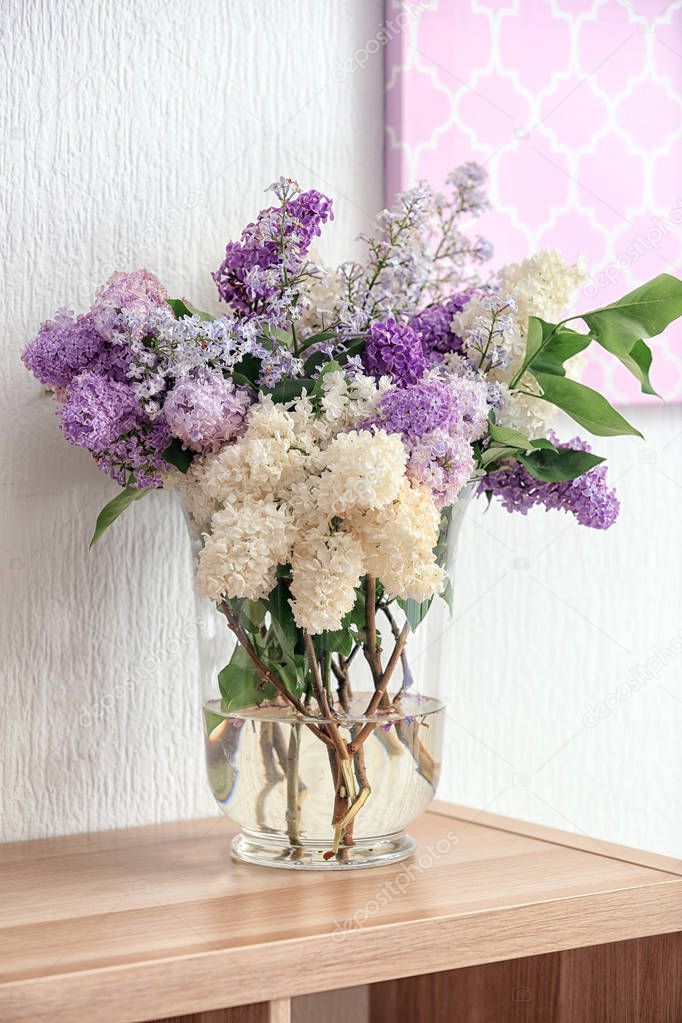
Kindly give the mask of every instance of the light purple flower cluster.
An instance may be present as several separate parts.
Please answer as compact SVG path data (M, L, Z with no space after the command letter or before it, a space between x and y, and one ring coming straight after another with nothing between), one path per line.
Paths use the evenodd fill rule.
M44 386L61 390L66 389L76 375L96 364L102 358L104 351L104 340L96 330L91 312L77 317L67 310L60 310L52 321L45 322L40 328L36 337L25 348L22 358L25 365Z
M242 233L240 241L228 243L224 260L213 276L221 299L230 305L235 312L243 316L261 316L281 323L282 314L295 300L294 287L307 272L305 261L313 237L321 233L321 225L333 218L331 199L314 189L301 193L293 181L283 179L271 187L280 200L280 206L262 210L254 223L249 224Z
M399 323L393 318L389 318L385 322L373 324L367 331L363 360L367 372L377 379L384 375L390 376L394 382L401 384L414 384L420 379L427 368L427 364L420 340L412 327L405 323Z
M606 465L598 465L574 480L558 482L546 482L535 479L520 463L487 474L479 487L479 492L498 497L507 511L527 514L528 510L539 504L548 510L559 509L571 513L581 525L597 529L607 529L617 520L620 506L615 490L608 486ZM587 443L576 437L561 446L588 452L592 449ZM557 446L557 438L551 434L550 439Z
M234 383L220 374L212 373L198 379L186 378L177 383L167 396L163 408L165 419L172 434L181 440L184 446L194 451L214 451L243 432L245 425L245 419L251 400L245 389L235 387Z
M133 429L123 434L103 452L95 455L95 459L101 469L122 486L158 488L163 486L163 472L168 470L168 464L161 455L171 442L171 434L165 422L160 420L153 423L139 418Z
M410 319L410 325L420 339L424 353L431 364L441 361L443 354L460 351L463 340L452 331L451 322L454 315L462 311L470 296L464 293L453 295L443 303L435 304L430 306Z
M457 201L458 207L463 213L480 214L491 207L485 189L487 173L484 167L473 161L468 161L458 167L447 176L446 182L454 190Z
M240 322L227 317L212 321L197 315L176 319L168 305L166 289L150 271L141 270L128 274L114 273L98 292L92 310L77 318L65 310L42 326L36 338L26 348L22 359L44 385L53 387L62 405L58 411L62 430L70 442L90 450L100 466L123 485L162 486L161 470L168 468L162 457L174 433L191 450L211 450L238 434L252 396L225 377L247 354L272 361L272 376L278 372L273 352L257 338L258 321ZM294 358L287 353L289 370Z
M100 454L120 436L135 426L139 408L129 385L110 379L91 371L85 371L76 378L69 389L67 398L59 413L63 433L71 443L88 449L95 454Z
M92 312L95 326L100 335L107 340L115 342L121 331L120 313L125 310L129 316L135 316L142 326L148 316L160 307L165 307L169 296L165 288L156 276L146 269L141 269L130 273L116 272L111 275L104 286L98 290Z
M434 376L403 387L392 387L380 397L375 418L360 425L365 428L378 427L389 433L399 433L408 452L407 476L428 486L438 507L444 507L452 503L473 472L474 462L471 442L481 437L486 428L489 409L485 382L470 377L451 377L446 380Z
M407 474L410 479L421 483L428 487L438 508L446 507L454 503L459 493L469 480L474 470L475 465L471 445L467 438L460 435L453 435L442 429L437 429L410 447Z
M391 433L400 433L404 439L415 441L440 429L454 435L460 435L472 440L480 438L486 428L489 408L487 400L487 386L484 382L472 377L451 377L444 379L433 376L408 386L390 388L380 398L373 424Z

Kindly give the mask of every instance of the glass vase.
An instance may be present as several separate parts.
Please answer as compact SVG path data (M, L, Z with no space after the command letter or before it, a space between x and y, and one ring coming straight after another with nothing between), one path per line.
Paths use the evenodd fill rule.
M329 671L327 709L308 699L293 708L269 685L257 701L224 700L218 678L228 661L235 665L234 634L246 621L227 620L210 601L198 599L199 657L207 770L210 787L219 806L241 829L231 845L235 859L266 866L297 869L334 870L385 865L408 857L416 846L405 827L424 812L435 795L440 773L446 707L437 697L439 681L428 672L435 652L424 605L390 603L377 599L376 632L384 664L394 661L393 686L380 700L376 700L376 676L364 647L342 662L344 680ZM437 556L449 576L445 597L450 604L456 539L473 490L468 487L455 506L443 513ZM195 555L201 548L200 534L186 513ZM264 635L271 624L269 612L261 626ZM404 630L407 637L404 647L396 647ZM252 668L246 654L237 663ZM287 685L284 673L278 683Z

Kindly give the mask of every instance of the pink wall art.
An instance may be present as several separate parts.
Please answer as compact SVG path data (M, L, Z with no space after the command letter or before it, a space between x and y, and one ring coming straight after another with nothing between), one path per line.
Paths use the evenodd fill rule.
M589 276L578 298L577 311L598 308L661 272L680 274L682 251L682 0L481 0L386 0L386 126L386 197L422 178L440 187L451 167L471 159L483 164L488 173L491 208L477 223L476 230L495 244L494 266L523 258L542 248L555 247L569 260L582 256ZM653 340L652 384L666 402L682 400L682 328L673 324L664 337ZM614 360L597 350L591 356L583 380L619 403L657 401L640 393L637 382Z

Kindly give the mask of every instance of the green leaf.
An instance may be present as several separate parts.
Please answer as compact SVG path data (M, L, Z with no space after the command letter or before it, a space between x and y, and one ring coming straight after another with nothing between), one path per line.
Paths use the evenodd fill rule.
M342 618L342 628L347 629L353 626L360 630L364 629L366 622L366 596L365 585L363 581L360 586L356 588L356 599L352 609Z
M609 350L616 350L624 344L623 339L630 338L630 345L624 349L628 351L635 340L657 336L674 320L682 315L682 281L669 274L661 274L609 305L580 316L597 336L600 343L613 345Z
M183 473L187 473L194 457L194 452L185 449L177 438L174 438L162 454L164 461L173 466Z
M245 378L254 385L261 371L261 361L255 356L247 353L235 366L232 374L233 378L237 375Z
M559 448L552 451L548 450L539 450L529 454L517 453L517 459L528 471L535 478L542 481L555 482L571 480L586 473L595 466L604 461L604 458L590 453L568 448Z
M240 612L248 621L251 626L257 629L264 623L267 611L266 604L261 600L255 600L245 599L241 607Z
M105 530L127 509L129 505L145 496L151 488L141 488L125 487L118 495L102 508L97 518L93 535L89 545L91 549Z
M287 378L280 381L270 393L272 397L273 401L280 403L288 402L300 396L305 389L308 394L312 393L315 383L312 379L304 378L291 379Z
M668 274L661 274L610 305L581 315L598 343L617 358L637 378L644 393L655 394L649 378L651 362L651 351L642 339L658 336L673 320L682 315L682 281Z
M243 647L238 644L235 648L229 664L222 669L217 677L223 702L223 709L228 710L247 707L259 703L275 694L274 687L268 686L262 687L258 673Z
M296 655L293 659L286 663L279 662L275 663L268 661L268 666L284 684L289 692L300 697L304 692L307 675L307 663L305 659L302 655Z
M654 396L659 396L651 384L649 373L652 362L652 351L642 339L636 341L629 353L625 355L619 354L618 357L623 365L633 374L640 384L642 392Z
M517 446L510 446L493 443L487 448L481 452L479 460L482 467L487 468L495 462L506 460L511 457L515 457L519 449Z
M212 321L216 318L210 314L197 309L189 305L183 299L168 299L167 303L172 310L176 318L179 319L186 317L190 317L194 315L198 316L200 320L207 321Z
M528 323L525 358L526 365L530 365L535 357L543 341L544 335L543 327L545 322L538 318L530 316Z
M340 364L344 364L351 357L359 354L364 350L365 344L365 337L358 337L346 343L342 352L337 352L336 357Z
M562 409L577 422L595 435L604 436L631 435L642 436L640 432L625 420L609 403L601 394L582 384L564 377L536 372L535 376L542 389L544 399Z
M318 656L329 653L337 653L344 657L348 657L352 651L355 641L352 633L349 628L342 629L333 631L327 630L312 637L314 647Z
M420 602L416 601L411 598L405 599L401 598L397 598L397 602L403 611L412 631L414 631L424 619L431 605L433 598L429 597L426 601Z
M564 362L585 348L590 344L591 338L562 325L551 324L537 317L529 317L527 340L523 365L515 377L513 383L518 382L527 370L550 373L565 376Z
M230 375L235 385L247 388L253 391L257 390L254 384L247 376L240 372L233 371Z
M338 327L328 327L308 337L300 344L299 349L302 352L317 344L330 340L338 336Z
M329 357L327 353L323 351L317 351L307 358L304 363L303 370L305 375L309 378L314 376L329 359Z
M268 606L270 611L272 626L285 658L289 660L293 659L295 651L299 638L299 631L296 625L289 600L290 594L288 585L284 579L279 579L276 585L268 596Z
M489 420L489 434L492 441L502 446L524 450L529 450L532 446L532 441L520 432L514 429L497 425L491 412Z
M591 339L589 335L582 334L564 326L557 326L538 319L542 332L542 346L530 362L529 366L533 371L550 373L561 376L565 375L565 362L589 346Z

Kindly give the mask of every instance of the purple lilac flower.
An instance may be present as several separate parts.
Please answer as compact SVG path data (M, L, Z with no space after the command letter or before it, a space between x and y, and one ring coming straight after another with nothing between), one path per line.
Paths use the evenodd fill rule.
M517 463L490 473L480 482L479 493L489 493L500 498L503 506L510 512L517 511L525 515L529 509L537 505L543 505L547 510L561 509L571 513L581 525L597 529L608 529L616 520L621 506L614 490L608 487L606 465L599 465L573 480L558 482L546 482L537 480L521 465ZM562 446L578 450L590 452L590 446L579 438L574 438ZM558 444L556 437L551 437L553 443Z
M280 345L274 345L271 351L266 351L261 358L261 367L257 382L259 386L273 388L284 378L294 378L303 374L303 363L301 359L295 356L292 352ZM306 356L313 352L307 351Z
M114 272L102 287L98 290L92 312L96 328L103 337L111 341L116 341L121 329L118 315L123 311L137 316L142 324L150 312L166 305L168 294L165 288L154 274L144 268L130 273L122 272Z
M385 322L372 324L367 333L363 360L367 371L377 379L384 375L389 375L396 383L405 385L414 384L421 378L427 368L427 364L419 337L409 324L398 322L390 316Z
M86 371L79 375L71 385L66 401L59 411L62 430L67 440L96 454L103 452L122 434L135 426L138 407L131 389L128 385L108 379L94 372Z
M453 316L463 310L470 297L468 294L454 294L443 303L430 306L410 319L410 325L415 331L421 342L424 353L432 364L441 360L442 355L449 352L456 352L461 350L462 338L458 336L452 331L451 324Z
M228 243L224 260L213 276L221 299L230 304L235 311L245 316L262 313L268 302L287 287L287 283L301 272L313 237L320 234L322 224L333 218L331 199L314 189L295 195L292 190L292 183L285 181L271 186L284 205L261 210L255 222L244 228L240 241Z
M185 447L195 451L214 451L235 438L244 431L246 414L252 400L245 388L236 388L233 382L220 374L214 373L198 379L187 378L177 383L167 396L163 408L164 417L172 434L181 440Z
M314 237L321 235L321 225L334 219L331 199L315 189L311 189L301 193L288 203L287 212L293 223L291 231L296 233L298 240L299 251L302 255L306 254Z
M491 207L484 188L487 178L487 172L483 166L473 161L468 161L456 168L448 176L446 181L453 188L460 209L464 212L479 214Z
M437 507L442 508L453 504L461 490L466 484L474 471L474 460L471 445L465 437L452 435L443 430L439 429L423 438L411 448L410 455L407 466L407 477L428 486Z
M44 322L35 339L26 346L22 358L25 365L43 385L64 390L78 374L91 367L102 355L104 343L96 329L91 312L77 317L67 310L59 310L52 321Z
M122 486L159 488L163 486L163 472L169 468L162 455L172 439L166 423L161 420L152 423L143 419L138 421L131 431L122 435L102 453L95 456L98 466Z
M452 377L446 381L435 376L401 388L393 387L386 391L379 400L376 415L368 425L375 425L391 433L400 433L407 444L413 443L438 430L454 435L465 436L468 440L477 439L486 428L488 411L486 384L476 378Z

